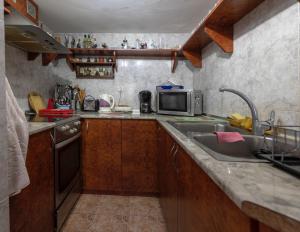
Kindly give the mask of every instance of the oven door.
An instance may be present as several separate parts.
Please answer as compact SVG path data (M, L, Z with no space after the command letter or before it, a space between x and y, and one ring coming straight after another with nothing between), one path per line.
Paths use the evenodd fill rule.
M55 198L56 208L59 207L70 192L75 184L80 180L81 176L80 172L81 168L81 159L80 155L81 147L81 134L79 133L71 138L55 145L55 190L56 194Z
M193 116L194 114L193 94L193 90L163 90L157 92L157 113L162 114L176 115L189 116Z

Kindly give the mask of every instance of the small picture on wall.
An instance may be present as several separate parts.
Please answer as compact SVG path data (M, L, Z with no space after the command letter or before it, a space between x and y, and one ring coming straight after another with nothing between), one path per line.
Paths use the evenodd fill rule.
M37 6L31 1L33 0L27 0L27 14L29 15L35 19L37 19Z

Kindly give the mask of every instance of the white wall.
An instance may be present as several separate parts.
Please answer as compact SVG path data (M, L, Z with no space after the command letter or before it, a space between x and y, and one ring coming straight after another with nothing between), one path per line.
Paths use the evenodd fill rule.
M28 61L27 58L27 53L26 53L19 49L6 45L6 74L11 85L13 91L17 99L20 106L23 110L28 110L28 103L27 96L29 92L34 91L38 92L46 99L52 97L54 90L55 85L57 80L53 77L52 70L53 63L48 66L42 66L42 60L41 55L37 57L37 59L33 61Z
M217 91L221 87L228 87L240 90L250 97L254 102L258 109L261 119L267 119L268 115L271 110L275 110L278 118L287 124L300 124L300 94L299 57L299 3L295 0L266 0L257 8L234 26L234 53L231 55L225 54L214 44L208 45L203 51L203 67L195 76L195 88L200 88L204 91L205 97L205 113L223 116L227 116L234 112L238 112L250 115L248 108L244 102L238 97L230 93L226 93L222 94Z
M7 169L7 143L6 139L7 135L6 112L5 85L4 87L5 64L5 58L4 51L5 47L4 42L4 33L3 10L3 0L0 0L0 116L1 114L0 121L0 228L1 232L9 232L9 219L8 192L8 185L7 180L8 182Z

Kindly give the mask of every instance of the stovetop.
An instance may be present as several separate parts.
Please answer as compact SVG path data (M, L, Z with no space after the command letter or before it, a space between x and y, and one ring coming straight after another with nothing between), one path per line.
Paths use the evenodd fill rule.
M75 115L51 115L43 116L36 115L32 116L26 116L28 122L53 122L57 124L58 125L66 124L66 123L77 120L80 120L80 117Z

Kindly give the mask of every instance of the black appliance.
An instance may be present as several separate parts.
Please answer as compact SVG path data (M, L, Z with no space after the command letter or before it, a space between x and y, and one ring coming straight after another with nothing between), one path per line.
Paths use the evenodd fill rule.
M152 109L151 104L152 93L150 91L144 90L146 91L142 91L139 93L140 107L140 112L143 113L152 113Z

